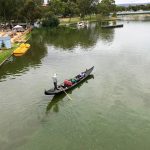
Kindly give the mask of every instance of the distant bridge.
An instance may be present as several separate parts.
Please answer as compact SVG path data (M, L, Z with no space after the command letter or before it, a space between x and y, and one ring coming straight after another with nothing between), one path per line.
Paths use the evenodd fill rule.
M132 11L129 11L125 12L117 12L118 17L120 15L139 15L146 14L150 14L150 11L138 11L132 12L134 11L130 12Z

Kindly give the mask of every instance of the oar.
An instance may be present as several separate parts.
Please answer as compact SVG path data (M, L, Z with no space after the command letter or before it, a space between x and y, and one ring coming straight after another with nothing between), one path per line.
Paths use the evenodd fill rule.
M62 91L66 94L69 99L72 100L72 99L62 87L61 86Z

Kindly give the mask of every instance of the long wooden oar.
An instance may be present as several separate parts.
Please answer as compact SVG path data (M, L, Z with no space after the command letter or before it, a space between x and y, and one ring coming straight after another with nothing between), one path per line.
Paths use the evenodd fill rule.
M62 91L66 94L69 99L72 100L72 99L62 87L61 86Z

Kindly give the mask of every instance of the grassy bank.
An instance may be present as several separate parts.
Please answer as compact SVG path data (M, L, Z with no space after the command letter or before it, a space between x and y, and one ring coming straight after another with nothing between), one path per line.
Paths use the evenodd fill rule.
M31 35L31 32L27 33L25 36L25 40L26 40L30 39Z
M71 18L60 18L60 25L73 24L78 22L82 20L84 20L79 17L72 17L74 18L69 19ZM87 16L83 19L86 21L92 22L100 20L99 19L99 15L94 15L90 16ZM109 21L116 20L116 18L112 17L102 17L102 20L105 21Z
M13 51L21 44L13 44L13 47L10 49L5 49L0 51L0 64L1 66L6 59L7 61L7 57L8 58L12 55Z
M22 39L23 37L24 41L28 41L28 38L29 40L31 36L31 32L28 33L24 35L23 35Z
M0 66L12 55L14 50L19 47L21 43L13 43L13 44L12 48L8 49L0 50ZM31 33L30 32L24 35L23 36L22 38L26 41L31 37Z

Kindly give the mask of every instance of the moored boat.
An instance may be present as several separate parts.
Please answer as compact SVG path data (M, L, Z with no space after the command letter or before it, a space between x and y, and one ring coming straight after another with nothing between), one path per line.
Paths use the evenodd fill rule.
M77 27L80 28L88 27L88 23L89 25L88 21L84 22L86 21L81 21L77 23Z
M101 28L116 28L123 27L123 24L120 24L116 25L102 25Z
M64 85L64 83L63 83L59 85L58 84L58 89L56 90L53 88L49 90L45 90L45 95L55 95L63 92L73 88L74 87L78 84L85 80L91 73L93 71L94 67L95 66L91 67L90 69L87 69L83 72L81 73L84 73L84 77L80 78L78 78L79 75L76 76L72 79L77 79L77 83L76 81L72 86L66 87Z
M30 47L30 44L28 44L22 43L16 50L15 49L13 53L14 55L19 54L25 54Z

